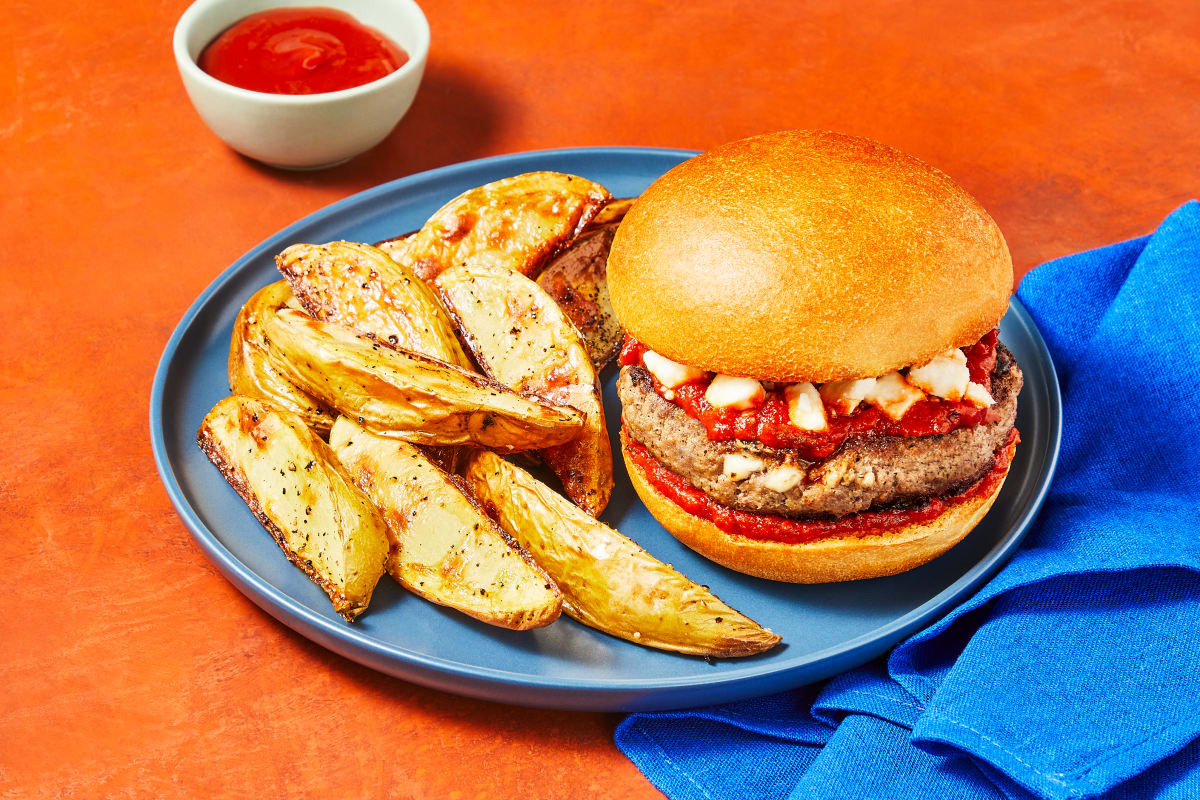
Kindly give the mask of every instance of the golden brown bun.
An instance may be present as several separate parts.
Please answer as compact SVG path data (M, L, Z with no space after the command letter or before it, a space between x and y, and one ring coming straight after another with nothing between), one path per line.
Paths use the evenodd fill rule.
M943 173L906 154L873 141L829 132L786 130L728 143L677 166L651 185L630 210L618 230L608 260L608 280L615 313L628 332L654 350L676 361L715 371L773 381L825 381L876 376L901 367L924 363L948 349L972 344L997 325L1007 306L1013 279L1011 257L998 227L975 199Z
M687 546L709 559L730 569L763 578L791 583L819 583L862 579L897 574L917 567L944 553L966 536L987 513L1003 485L1002 479L991 492L948 507L946 511L929 522L908 525L875 535L831 538L802 543L789 543L757 540L726 533L710 522L687 512L656 489L632 460L623 443L622 454L634 488L649 511L668 531Z

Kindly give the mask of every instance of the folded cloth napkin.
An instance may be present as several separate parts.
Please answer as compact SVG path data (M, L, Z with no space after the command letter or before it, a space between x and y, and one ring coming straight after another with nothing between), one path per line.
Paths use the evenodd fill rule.
M685 712L631 715L617 727L616 744L670 798L856 798L918 800L922 798L1200 798L1200 203L1192 201L1173 212L1153 235L1049 262L1027 274L1017 290L1045 337L1059 373L1064 399L1064 437L1058 471L1045 506L1019 552L977 595L932 626L899 645L884 660L811 687L751 701Z

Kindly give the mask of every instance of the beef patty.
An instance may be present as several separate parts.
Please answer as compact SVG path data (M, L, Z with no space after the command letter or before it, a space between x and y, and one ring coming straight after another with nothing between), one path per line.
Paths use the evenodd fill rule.
M919 437L885 436L850 437L831 457L816 463L800 460L793 451L766 447L756 442L709 440L703 424L655 392L650 374L640 366L626 366L622 370L617 387L623 407L623 421L631 437L645 446L660 462L723 505L752 512L797 517L839 517L885 505L917 501L965 488L991 469L996 451L1005 441L1015 422L1017 397L1024 380L1012 354L1000 344L992 377L997 420L944 434ZM733 480L724 473L725 457L733 453L759 460L763 467L741 480Z

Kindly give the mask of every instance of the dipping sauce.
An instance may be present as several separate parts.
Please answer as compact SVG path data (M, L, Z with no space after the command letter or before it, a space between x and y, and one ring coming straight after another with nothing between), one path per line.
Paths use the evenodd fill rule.
M363 25L348 13L327 7L289 7L272 9L248 16L224 31L205 47L197 61L201 69L221 81L240 88L266 93L295 95L333 92L365 84L390 74L408 61L408 54L394 42L375 29Z

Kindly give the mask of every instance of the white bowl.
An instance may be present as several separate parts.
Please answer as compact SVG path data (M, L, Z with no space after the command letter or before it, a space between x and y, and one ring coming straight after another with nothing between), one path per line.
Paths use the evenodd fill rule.
M221 140L239 152L270 165L293 169L315 169L340 163L381 143L408 110L420 84L428 54L430 31L421 8L411 0L281 0L196 0L184 13L175 27L173 42L175 59L186 90L200 117ZM346 12L392 39L408 53L410 59L396 71L369 83L341 91L306 95L286 95L249 91L222 82L201 70L196 62L204 47L227 28L248 15L275 7L317 5L332 7Z

